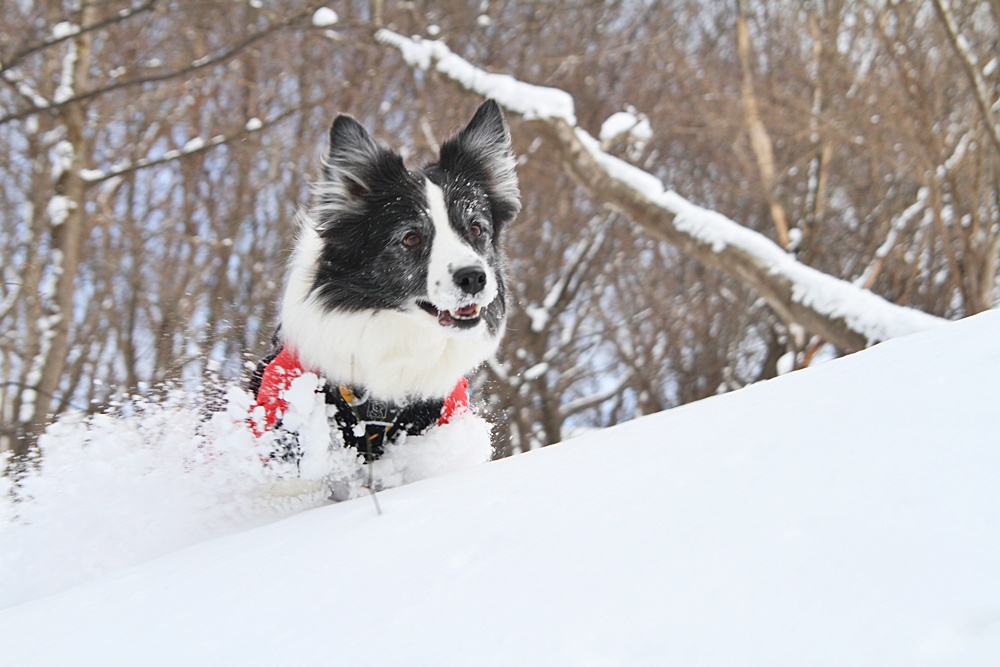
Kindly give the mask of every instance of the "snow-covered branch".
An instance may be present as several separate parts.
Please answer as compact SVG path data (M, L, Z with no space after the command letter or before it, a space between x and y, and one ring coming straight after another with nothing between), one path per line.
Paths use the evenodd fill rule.
M565 167L595 198L624 212L650 235L669 244L705 265L734 277L765 298L771 308L788 321L797 323L847 351L854 351L883 340L935 326L944 320L919 311L895 305L860 287L801 264L772 241L714 211L701 208L665 187L657 177L603 151L599 142L576 123L573 98L566 91L524 83L506 75L487 73L450 51L443 42L408 38L384 29L375 34L377 40L398 49L410 67L439 71L474 93L493 98L509 111L528 119L540 121L540 132L552 143Z
M19 95L31 104L38 110L48 108L52 104L40 92L24 80L24 79L18 72L8 69L4 69L0 71L0 77L14 88Z
M881 271L887 256L895 246L901 232L927 208L930 197L930 189L927 185L918 190L915 202L908 207L890 223L886 237L882 244L878 247L872 260L855 283L866 288L871 286ZM965 133L958 141L950 156L934 170L935 177L940 180L948 178L967 152L971 139L971 133Z

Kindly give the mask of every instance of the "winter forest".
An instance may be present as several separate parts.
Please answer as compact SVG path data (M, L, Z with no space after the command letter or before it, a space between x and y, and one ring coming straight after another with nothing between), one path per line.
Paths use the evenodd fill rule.
M558 442L572 432L609 425L722 393L910 331L996 307L1000 234L1000 0L783 0L497 0L278 2L262 0L0 0L0 452L25 455L48 424L62 415L119 410L183 387L200 406L216 405L226 383L241 383L269 343L298 207L306 203L333 116L348 112L415 166L429 159L487 95L506 108L518 159L524 209L506 236L513 312L500 354L473 377L474 402L495 426L495 457Z

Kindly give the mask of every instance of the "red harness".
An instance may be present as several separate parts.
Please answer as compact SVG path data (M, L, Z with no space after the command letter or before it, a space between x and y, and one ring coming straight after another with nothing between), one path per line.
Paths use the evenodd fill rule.
M288 402L283 396L294 380L306 372L303 368L296 354L288 347L284 347L266 367L263 372L257 393L255 405L251 409L251 414L260 406L264 413L263 425L258 418L250 420L252 430L258 437L275 426L288 409ZM469 410L468 379L463 377L459 380L451 394L444 399L437 425L447 424L454 415Z

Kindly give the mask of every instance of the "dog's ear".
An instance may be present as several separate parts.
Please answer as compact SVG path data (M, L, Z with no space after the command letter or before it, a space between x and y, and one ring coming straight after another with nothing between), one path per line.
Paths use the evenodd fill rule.
M505 224L513 219L521 208L518 182L515 170L516 161L513 152L509 130L499 106L494 100L487 100L478 109L469 124L453 138L443 144L440 155L440 166L447 172L480 175L490 197L494 222L498 225Z
M322 178L316 185L316 220L320 227L324 227L341 212L352 209L372 189L372 181L378 171L380 163L394 154L376 143L360 123L349 115L339 115L331 125L329 149L323 160Z

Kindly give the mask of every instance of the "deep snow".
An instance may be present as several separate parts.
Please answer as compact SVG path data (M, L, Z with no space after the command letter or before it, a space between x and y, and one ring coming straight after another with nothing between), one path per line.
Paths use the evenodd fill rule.
M996 311L875 346L870 350L718 397L584 436L571 442L382 492L380 517L367 497L314 509L275 523L204 542L69 590L0 611L0 665L332 665L997 665L1000 659L1000 313Z
M369 495L369 485L380 491L490 460L490 426L480 417L465 413L421 436L410 436L387 446L381 459L367 467L356 450L342 447L328 425L327 408L316 374L306 373L294 380L284 395L290 404L282 419L286 428L299 433L303 452L298 465L272 460L274 432L254 439L247 422L252 400L236 386L229 389L225 409L207 418L196 396L178 390L158 402L145 401L132 406L128 414L99 414L86 419L67 418L49 428L40 440L43 465L10 490L11 480L0 476L0 608L55 592L203 540L260 525L326 503L330 496L340 500ZM10 502L15 496L28 502Z

